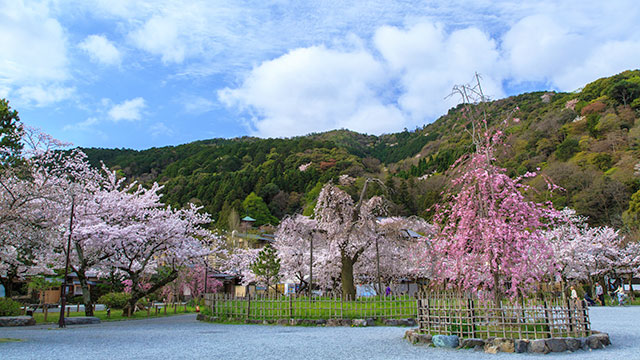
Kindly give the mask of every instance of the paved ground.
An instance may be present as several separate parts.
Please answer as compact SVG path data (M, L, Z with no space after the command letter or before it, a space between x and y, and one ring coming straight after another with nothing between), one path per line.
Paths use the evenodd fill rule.
M599 359L640 360L640 307L611 308L592 308L591 313L593 328L610 333L613 345L604 350L557 354L543 356L506 354L492 355L465 350L448 350L408 345L402 338L406 328L384 327L356 328L291 327L253 325L225 325L202 323L195 320L195 315L104 323L98 325L76 326L61 330L42 326L27 328L0 328L0 338L17 338L26 340L22 342L0 342L0 359L118 359L152 359L156 360L175 359L302 359L306 360L323 359L442 359L450 360L465 359Z

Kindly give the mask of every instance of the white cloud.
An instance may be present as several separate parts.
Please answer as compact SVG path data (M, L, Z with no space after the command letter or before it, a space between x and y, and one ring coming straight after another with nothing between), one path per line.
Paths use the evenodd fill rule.
M370 49L355 45L356 49L335 49L319 46L297 49L253 69L240 86L234 89L226 88L219 92L219 98L225 105L236 108L251 116L252 131L261 136L288 136L343 127L358 131L377 134L419 126L436 118L459 101L455 98L445 99L454 85L469 82L476 70L484 75L484 85L488 93L497 96L503 95L498 69L500 58L495 42L479 30L472 28L459 30L447 34L440 25L424 22L406 29L383 27L377 31L373 42L376 48ZM376 59L376 49L382 58Z
M0 87L11 96L15 92L20 96L27 96L17 102L36 102L40 105L44 105L52 101L64 100L71 91L65 91L60 83L69 79L67 52L67 43L65 31L57 20L52 17L46 3L15 1L2 2L0 14L0 42L3 48L0 52ZM46 88L58 88L54 94L43 94L42 90Z
M164 136L170 136L174 135L174 131L165 124L163 122L159 122L149 127L149 131L150 133L153 137Z
M145 101L142 97L138 97L133 99L125 101L119 104L113 106L108 112L109 117L114 121L126 120L131 121L140 120L142 115L142 111L146 106Z
M378 132L404 126L400 111L392 104L387 104L377 93L382 91L388 80L383 65L364 49L356 49L344 51L329 49L324 46L297 49L276 59L264 63L254 69L245 80L241 87L235 89L225 88L219 92L219 98L225 105L236 107L254 115L252 122L253 131L262 136L288 136L345 127L364 132ZM384 110L377 112L373 109Z
M39 107L47 106L69 98L75 93L75 87L66 87L56 84L44 86L43 85L25 86L18 88L15 92L20 98L23 103L34 104Z
M501 84L500 65L500 55L496 48L495 41L476 28L468 28L454 31L448 35L444 30L442 25L423 22L406 29L386 26L379 29L373 38L376 48L387 62L400 84L398 103L402 109L410 115L412 126L429 122L457 103L459 99L452 97L445 100L454 85L469 82L476 71L483 75L483 85L487 94L497 97L504 95Z
M121 64L122 56L119 50L114 45L112 42L102 35L88 35L82 43L79 44L79 47L88 53L92 61L107 65L119 66Z
M64 132L65 131L86 130L94 126L94 125L99 123L99 122L98 118L94 117L90 117L85 120L74 124L68 124L63 127Z
M203 97L199 96L190 96L186 95L181 97L180 98L180 102L184 108L185 112L190 114L199 115L211 111L217 106L213 101Z

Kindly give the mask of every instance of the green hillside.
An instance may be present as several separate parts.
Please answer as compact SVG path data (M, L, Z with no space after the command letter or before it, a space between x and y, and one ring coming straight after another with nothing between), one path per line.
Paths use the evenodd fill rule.
M390 211L400 214L417 214L429 218L428 208L438 200L446 180L446 172L459 156L472 150L468 133L464 131L467 125L459 106L423 128L378 136L361 134L346 130L338 130L287 139L263 139L247 137L232 139L212 139L172 147L154 148L142 151L111 149L84 149L92 162L97 163L101 160L124 175L145 183L157 181L165 185L165 201L178 207L191 201L200 204L215 217L222 217L219 226L226 226L224 219L232 208L243 214L242 201L253 191L267 204L271 214L278 218L299 211L312 202L320 185L345 173L354 177L377 177L383 180L389 189L389 196L396 205ZM508 129L507 148L497 159L514 176L540 168L543 175L566 190L555 194L551 200L558 207L571 206L581 214L589 216L591 224L605 224L623 227L622 214L628 207L631 196L640 189L640 176L635 176L633 167L640 161L640 71L634 70L594 81L575 93L534 92L486 103L490 121L501 121L512 109L519 108L515 115L520 121ZM533 185L541 188L547 185L538 178Z

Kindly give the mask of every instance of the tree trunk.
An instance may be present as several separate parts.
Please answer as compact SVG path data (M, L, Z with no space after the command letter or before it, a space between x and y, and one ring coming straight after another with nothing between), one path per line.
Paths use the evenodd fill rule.
M82 291L83 302L85 310L85 316L94 316L93 305L91 299L90 288L87 280L84 274L82 276L77 273L81 285Z
M353 265L353 260L348 256L343 254L341 258L342 258L341 274L342 292L343 298L350 300L354 300L356 295L356 289L354 284Z
M131 316L135 313L136 309L136 305L139 300L148 295L163 287L177 278L178 274L178 271L174 269L165 275L167 276L160 279L156 282L152 284L150 288L146 290L140 290L138 285L139 281L139 275L137 274L134 275L130 274L130 280L132 280L132 286L131 297L128 302L126 306L123 310L123 316L126 317L129 315L129 309L131 309Z
M635 297L633 289L633 275L629 275L628 281L629 289L629 297L631 301L634 301L635 299Z
M500 284L500 279L498 271L494 271L493 274L493 294L494 298L495 308L500 308L501 297Z

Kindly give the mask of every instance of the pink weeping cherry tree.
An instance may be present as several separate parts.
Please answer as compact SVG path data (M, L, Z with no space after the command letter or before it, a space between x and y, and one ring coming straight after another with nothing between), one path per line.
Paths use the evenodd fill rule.
M447 203L435 208L434 222L439 229L433 246L437 256L436 277L439 282L458 289L482 294L485 298L491 293L497 305L504 294L514 297L534 289L537 282L541 281L549 270L541 260L552 257L552 248L542 233L562 217L549 203L543 204L528 200L525 194L531 188L522 181L537 174L531 172L514 179L508 176L505 169L495 165L495 154L503 145L503 130L491 128L483 106L485 99L477 76L475 86L466 85L455 87L453 92L461 95L464 105L464 113L469 122L468 127L475 151L460 158L452 167L457 166L458 171L453 178L446 197ZM512 114L511 112L499 126L507 126ZM553 184L548 183L550 189L554 188Z

